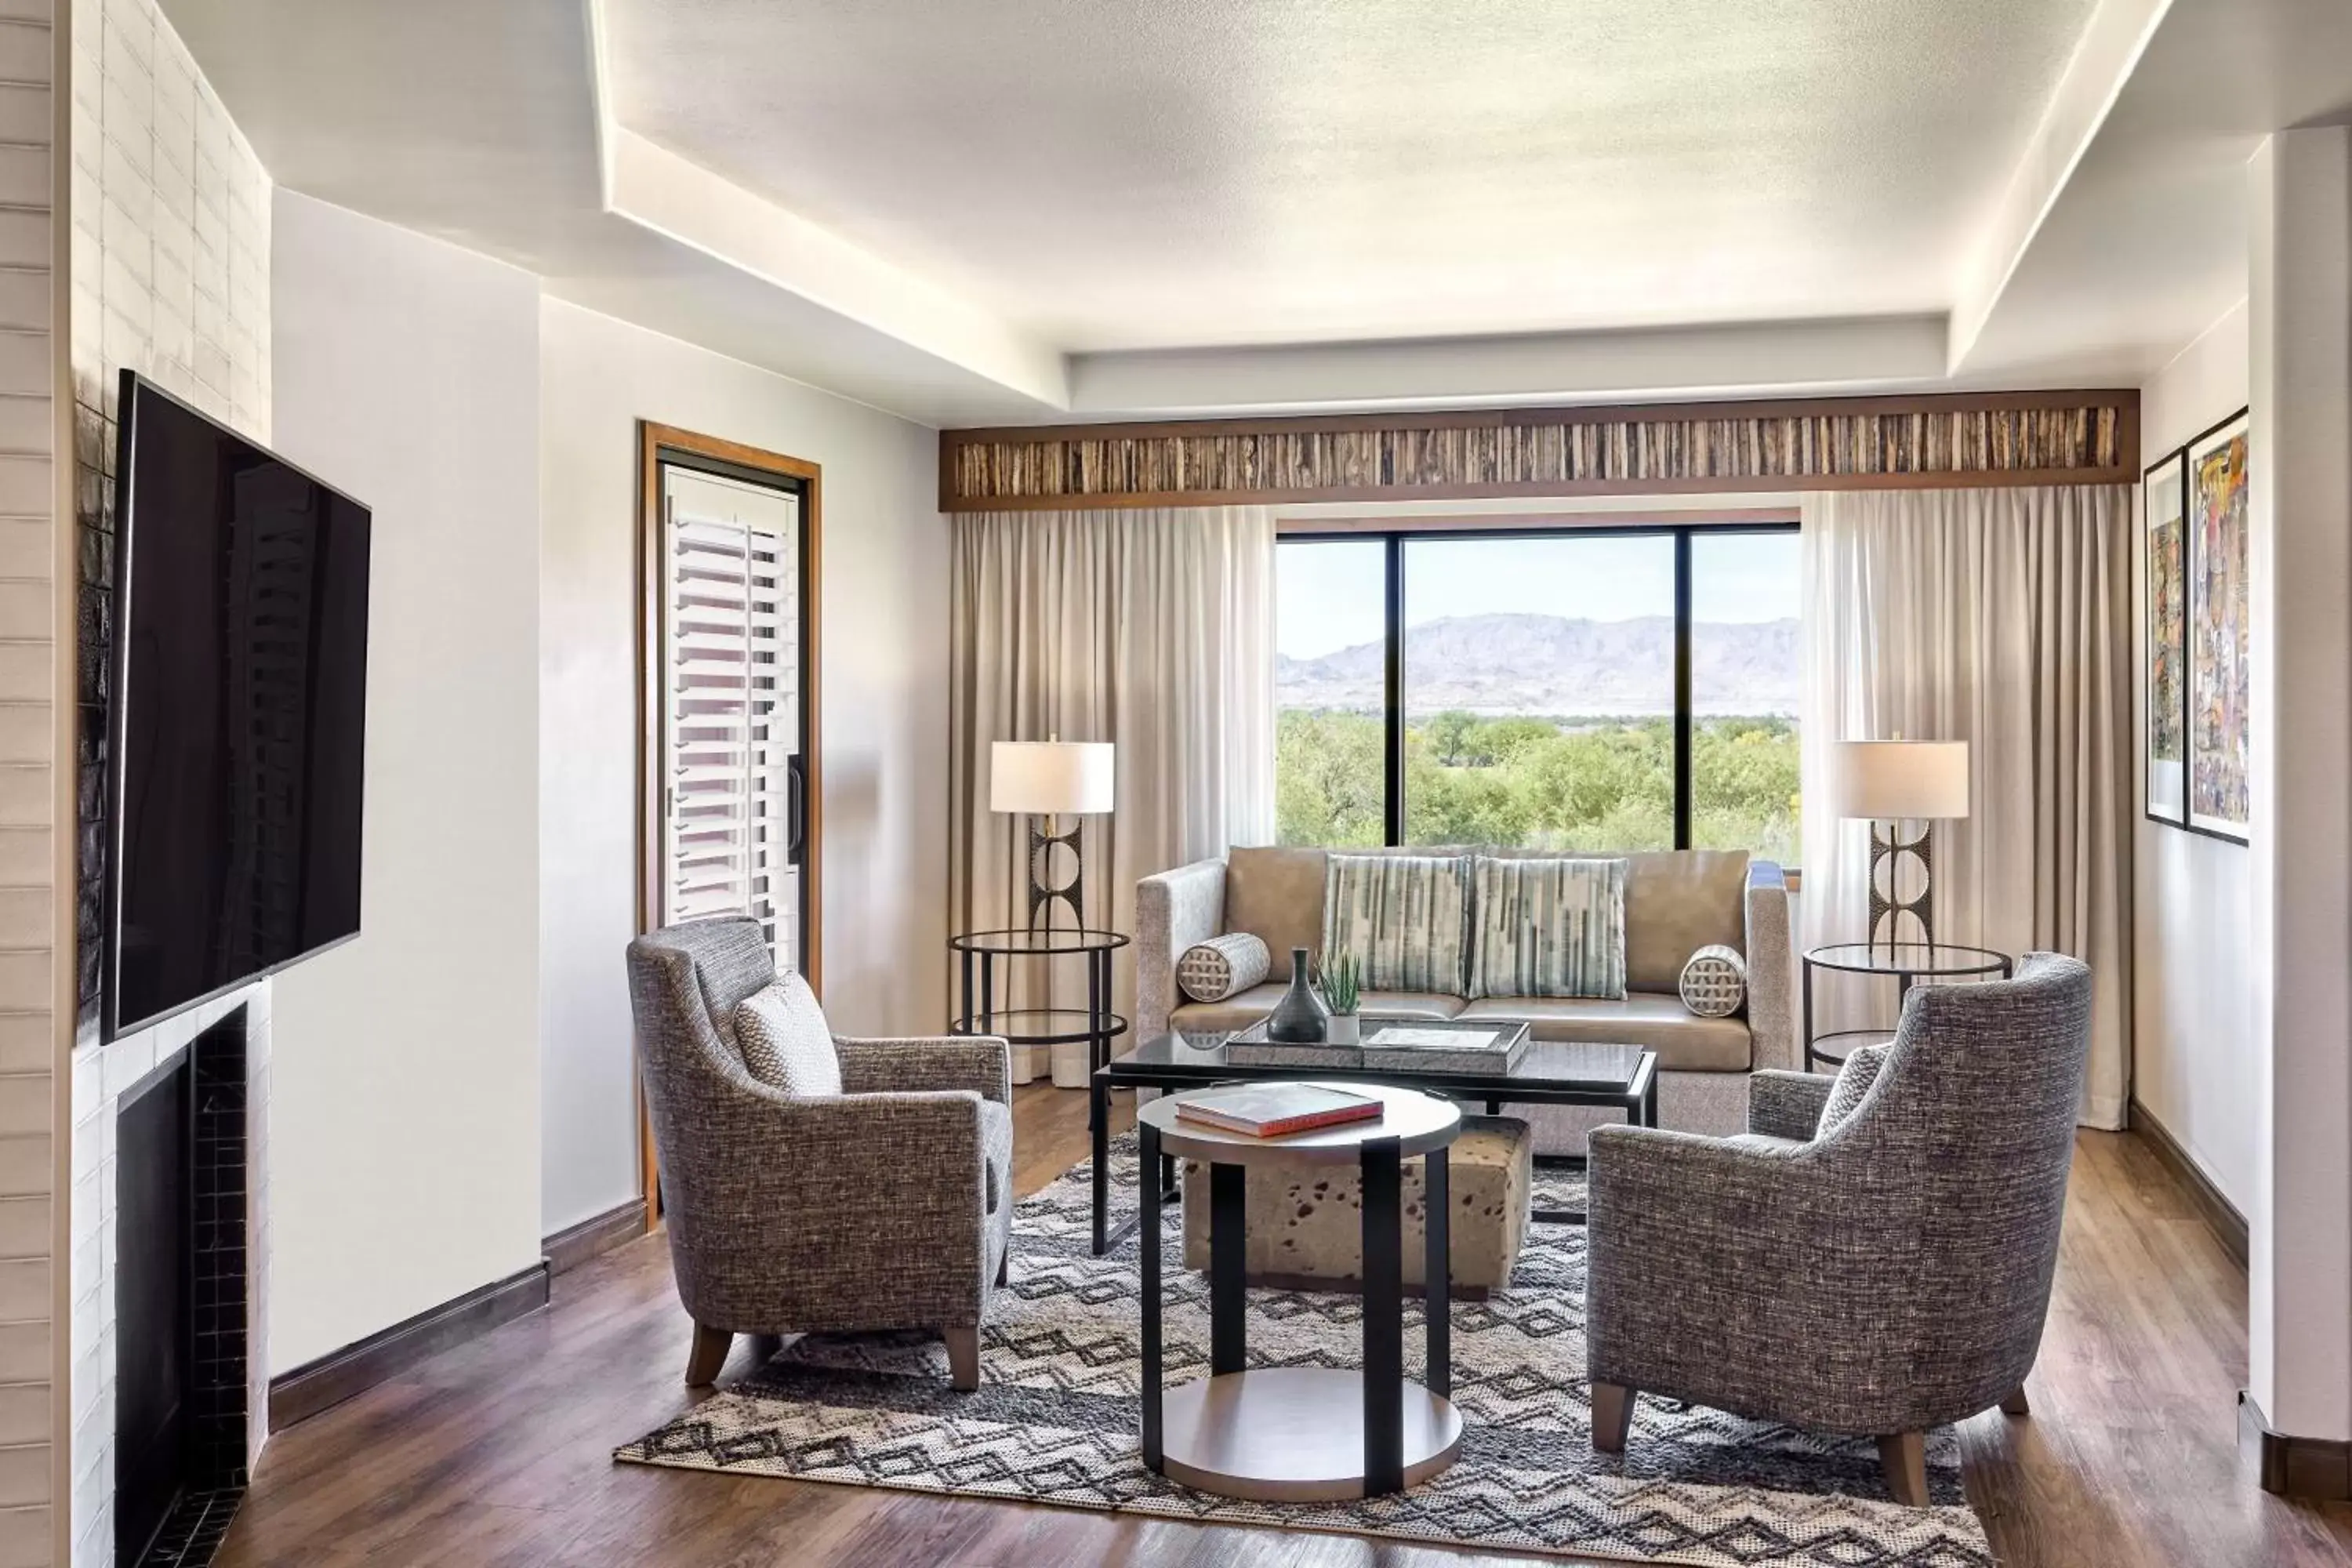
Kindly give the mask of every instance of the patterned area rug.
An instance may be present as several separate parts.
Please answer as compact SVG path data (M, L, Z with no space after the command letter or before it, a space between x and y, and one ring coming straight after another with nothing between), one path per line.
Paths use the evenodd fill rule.
M1931 1508L1909 1509L1888 1500L1872 1441L1832 1439L1643 1395L1622 1458L1591 1451L1583 1335L1584 1237L1580 1227L1535 1225L1507 1291L1454 1308L1454 1396L1468 1428L1459 1462L1410 1493L1342 1504L1267 1505L1192 1492L1146 1470L1139 1457L1137 1238L1102 1258L1089 1257L1089 1166L1082 1163L1018 1207L1010 1290L999 1292L982 1336L982 1388L961 1395L947 1387L945 1352L935 1339L908 1335L809 1336L791 1342L761 1371L614 1454L620 1461L1139 1512L1209 1522L1360 1533L1476 1547L1743 1568L1992 1568L1994 1557L1960 1487L1957 1436L1947 1428L1928 1437ZM1347 1295L1251 1291L1247 1342L1251 1365L1355 1365L1361 1347L1360 1300ZM1206 1279L1180 1267L1177 1213L1164 1217L1168 1384L1206 1374L1209 1336ZM1132 1136L1114 1147L1115 1201L1132 1213L1138 1179ZM1539 1170L1538 1205L1581 1205L1580 1176ZM1407 1308L1406 1370L1417 1377L1423 1342L1417 1301Z

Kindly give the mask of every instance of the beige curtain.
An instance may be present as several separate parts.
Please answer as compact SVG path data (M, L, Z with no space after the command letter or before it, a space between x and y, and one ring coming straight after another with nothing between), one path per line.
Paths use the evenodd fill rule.
M1935 915L1937 938L2016 954L2029 949L2058 950L2084 959L2095 972L2094 1044L2080 1113L2088 1126L2121 1128L2129 1095L2131 760L2131 491L2122 486L1832 492L1807 497L1803 509L1805 671L1802 930L1806 944L1862 939L1867 927L1867 824L1844 821L1828 788L1828 746L1839 739L1952 739L1970 742L1971 816L1935 825ZM1892 981L1824 982L1816 976L1817 1029L1889 1022Z
M1265 508L973 514L954 520L950 813L951 927L961 931L1026 924L1025 820L989 811L989 752L994 740L1110 741L1116 747L1116 810L1084 823L1086 922L1131 934L1138 879L1221 852L1230 844L1270 842L1273 824L1273 521ZM1083 969L1037 964L1017 975L1013 1005L1084 1005ZM1115 1005L1132 1016L1133 964L1114 964Z

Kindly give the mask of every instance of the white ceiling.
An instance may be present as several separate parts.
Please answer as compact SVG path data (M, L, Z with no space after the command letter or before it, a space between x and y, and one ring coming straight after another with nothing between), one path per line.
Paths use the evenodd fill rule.
M2090 0L1490 0L1452 7L1418 0L611 0L614 108L621 122L754 192L940 280L1050 342L1077 351L1760 321L1934 310L1949 304L1968 240L1999 196L2091 9Z
M530 267L553 292L931 424L1019 423L1056 417L2131 380L2159 364L2244 292L2240 169L2261 134L2352 106L2352 0L1497 0L1454 7L1388 0L163 0L210 79L281 184Z

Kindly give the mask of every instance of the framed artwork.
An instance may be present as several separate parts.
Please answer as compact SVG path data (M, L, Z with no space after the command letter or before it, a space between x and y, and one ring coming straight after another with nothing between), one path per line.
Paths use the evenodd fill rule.
M2242 843L2248 842L2251 819L2250 761L2251 689L2250 478L2247 413L2243 410L2190 442L2187 449L2187 539L2186 542L2188 825L2191 829Z
M2189 710L2185 681L2187 616L2185 563L2187 462L2185 448L2176 450L2144 472L2140 574L2145 597L2143 637L2144 653L2146 815L2151 819L2173 826L2187 826L2188 774L2186 732Z

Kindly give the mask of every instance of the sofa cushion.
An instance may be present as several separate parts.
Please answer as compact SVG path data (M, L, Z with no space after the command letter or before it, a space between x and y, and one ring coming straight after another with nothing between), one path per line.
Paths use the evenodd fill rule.
M802 975L787 971L778 975L772 984L746 996L733 1011L734 1032L747 1068L758 1080L793 1098L836 1097L843 1093L843 1080L835 1043L817 1001Z
M1177 960L1176 978L1185 996L1195 1001L1216 1002L1253 987L1267 978L1271 957L1264 940L1249 932L1233 932L1209 939L1186 950Z
M1818 1121L1815 1138L1828 1137L1854 1114L1874 1083L1890 1047L1886 1046L1868 1046L1856 1048L1851 1052L1836 1076Z
M1360 856L1336 852L1328 857L1322 948L1326 954L1350 953L1363 960L1363 984L1370 988L1467 994L1471 858L1464 856L1392 855Z
M1696 850L1628 855L1625 901L1627 987L1646 992L1675 992L1685 963L1700 948L1718 943L1746 953L1746 892L1749 858L1746 851Z
M1270 1014L1287 986L1269 982L1216 1003L1188 1003L1172 1010L1170 1027L1180 1032L1217 1032L1241 1029ZM1445 1019L1458 1015L1464 1005L1461 998L1450 995L1385 991L1364 991L1360 1007L1363 1016L1413 1019Z
M1678 993L1693 1012L1704 1016L1721 1017L1736 1015L1746 1003L1746 963L1738 951L1726 944L1710 944L1696 951L1685 963L1679 977Z
M1480 857L1474 863L1475 904L1470 997L1549 996L1622 998L1624 993L1624 861Z
M1285 847L1234 847L1228 852L1223 930L1228 932L1249 932L1261 938L1269 949L1267 980L1286 984L1291 977L1291 952L1294 948L1319 949L1322 940L1324 894L1328 853L1325 849Z
M1703 1018L1690 1013L1677 994L1630 990L1622 1001L1561 998L1491 998L1470 1003L1457 1016L1463 1020L1527 1020L1535 1039L1631 1043L1658 1052L1662 1070L1745 1072L1751 1067L1752 1047L1748 1025L1739 1018Z

